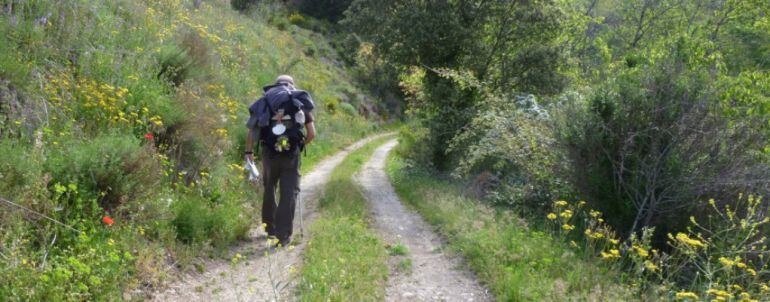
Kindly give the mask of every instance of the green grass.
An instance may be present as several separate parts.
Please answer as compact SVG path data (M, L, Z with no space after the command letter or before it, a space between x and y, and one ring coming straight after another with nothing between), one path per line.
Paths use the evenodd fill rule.
M392 256L404 256L409 254L408 248L404 245L400 243L397 244L392 246L387 247L388 253Z
M375 130L375 124L349 110L337 110L337 105L366 99L341 66L325 37L289 24L278 28L266 20L281 19L280 12L265 11L243 14L232 10L226 1L206 1L196 10L190 1L115 0L75 1L30 0L14 4L12 12L0 14L0 151L0 196L85 231L85 237L32 214L2 205L0 218L0 301L61 301L106 300L132 299L145 299L142 290L159 287L170 278L168 271L193 269L199 256L217 256L235 241L246 236L259 216L259 191L243 180L242 167L248 105L261 95L262 87L284 72L293 75L299 87L308 90L316 100L317 139L303 159L303 171L308 171L321 159ZM111 216L116 224L107 227L100 220L105 215ZM180 72L159 74L167 66Z
M386 260L388 256L385 248L368 224L368 210L367 203L358 185L354 183L352 176L359 170L376 148L391 137L385 137L376 140L353 152L333 171L320 203L320 215L310 228L311 238L305 251L299 290L300 300L305 301L381 301L384 297L384 282L388 274Z
M495 210L476 200L465 198L460 186L449 181L440 179L433 174L409 167L394 152L390 155L387 169L396 190L403 201L417 211L445 237L452 249L463 256L477 275L492 291L499 301L624 301L633 300L622 285L614 284L606 280L618 280L615 276L608 278L614 272L603 269L601 263L585 260L575 249L544 232L528 226L525 221L505 210Z

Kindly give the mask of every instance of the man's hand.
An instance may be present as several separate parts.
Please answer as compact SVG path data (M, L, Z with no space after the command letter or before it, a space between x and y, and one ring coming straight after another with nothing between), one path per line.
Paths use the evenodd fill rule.
M254 163L254 159L253 154L246 154L245 158L246 158L247 161Z
M311 143L315 137L315 129L314 122L310 122L306 124L307 134L306 138L305 139L305 145L307 145Z

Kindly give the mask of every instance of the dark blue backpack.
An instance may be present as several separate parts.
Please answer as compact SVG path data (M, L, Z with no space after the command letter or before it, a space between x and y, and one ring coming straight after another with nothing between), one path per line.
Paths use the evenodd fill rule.
M287 87L282 85L278 85L267 90L262 98L254 104L250 110L255 110L257 115L256 126L259 130L259 143L274 154L289 153L293 153L304 148L304 140L305 136L303 132L305 118L303 110L304 106L303 102L294 97L292 91Z

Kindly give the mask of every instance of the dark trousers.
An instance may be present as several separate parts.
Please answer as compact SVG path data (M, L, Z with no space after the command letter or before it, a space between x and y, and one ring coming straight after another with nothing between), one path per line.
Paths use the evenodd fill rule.
M267 234L275 236L280 240L284 240L291 237L293 230L293 222L297 197L300 191L300 157L298 151L285 154L274 154L266 147L262 152L263 176L264 194L263 198L262 215L262 221L266 226ZM275 195L277 186L279 189L280 200L276 205L276 200Z

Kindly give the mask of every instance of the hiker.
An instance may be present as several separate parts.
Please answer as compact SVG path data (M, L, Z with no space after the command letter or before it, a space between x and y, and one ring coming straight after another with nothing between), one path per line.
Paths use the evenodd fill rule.
M275 237L281 246L287 246L291 241L296 201L300 190L300 154L315 137L315 130L312 112L314 104L310 95L305 91L296 89L293 78L288 75L281 75L276 79L275 84L264 86L264 95L249 107L250 117L247 123L249 134L246 140L245 157L253 163L253 150L255 139L257 143L257 151L261 150L261 157L263 168L263 182L264 190L262 212L262 220L269 237ZM280 186L280 200L276 205L275 194L277 184ZM303 127L307 133L303 133Z

